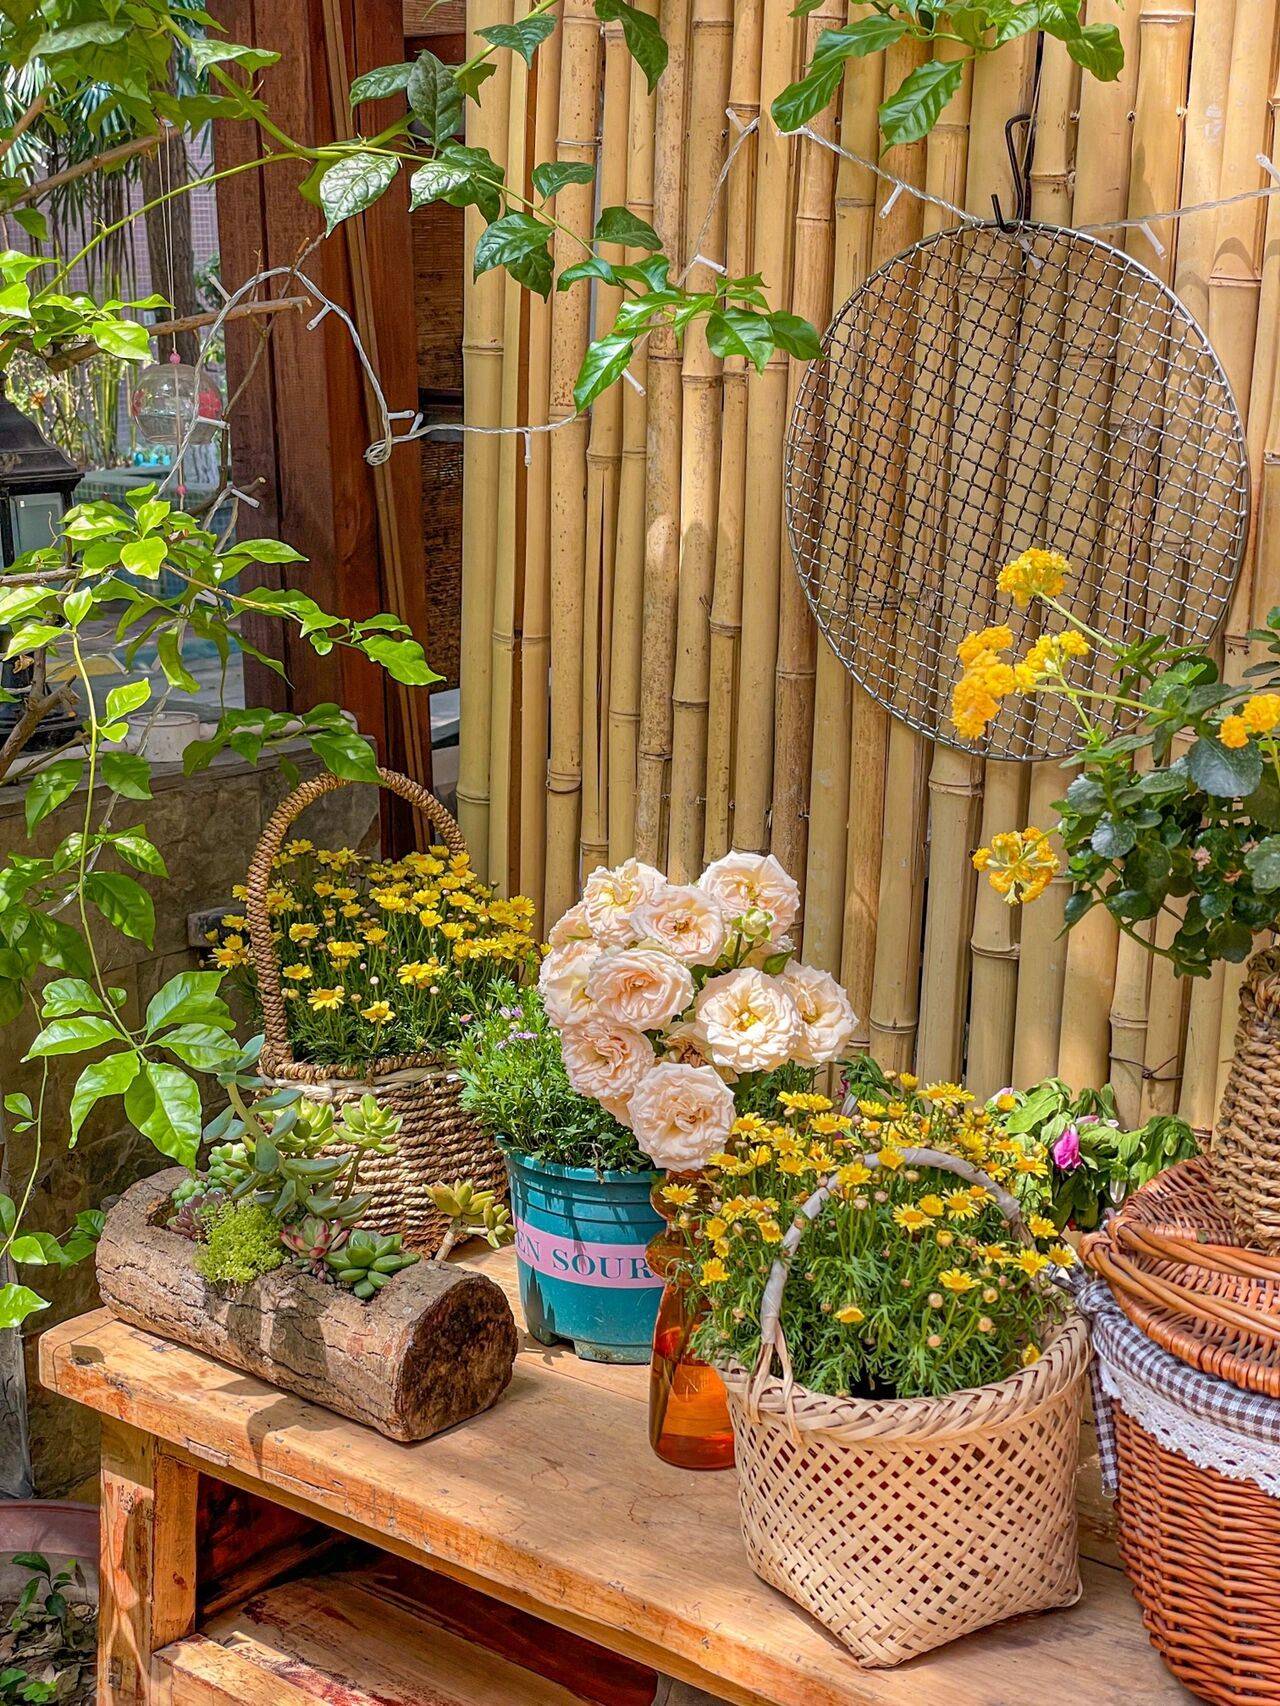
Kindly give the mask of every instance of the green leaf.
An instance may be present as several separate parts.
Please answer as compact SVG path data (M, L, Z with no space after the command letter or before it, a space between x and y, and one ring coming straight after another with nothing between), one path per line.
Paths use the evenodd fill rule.
M920 140L929 133L943 110L959 88L963 77L964 63L958 60L932 60L912 71L895 92L879 108L880 125L886 140L892 144L907 143Z
M455 69L455 78L459 88L463 95L478 102L480 90L485 81L496 74L498 68L491 58L473 63L461 65Z
M1122 820L1118 822L1109 816L1103 816L1092 833L1091 844L1093 851L1103 858L1118 859L1130 852L1137 843L1137 831L1132 823Z
M451 69L427 49L419 55L407 83L407 97L412 113L434 144L443 143L453 136L461 125L463 113L463 94Z
M129 33L127 24L101 21L84 23L47 31L38 38L30 50L30 57L48 57L92 45L108 45L122 40Z
M1254 888L1260 892L1270 892L1280 888L1280 836L1272 835L1260 841L1245 857L1244 863L1251 876Z
M1218 798L1245 798L1258 786L1262 772L1262 759L1257 747L1251 743L1241 748L1227 748L1216 738L1205 734L1197 740L1186 756L1187 770L1193 781L1207 793Z
M1067 899L1064 909L1064 920L1067 928L1072 928L1089 912L1096 903L1096 896L1086 890L1078 890Z
M42 243L48 240L48 223L44 214L34 207L14 209L11 215L19 226L36 242Z
M24 1265L62 1267L66 1265L62 1247L57 1238L46 1232L34 1232L15 1237L10 1244L8 1253L14 1262Z
M237 539L232 555L258 563L277 564L305 562L306 558L292 546L268 537Z
M1064 37L1070 58L1101 81L1114 81L1124 67L1124 49L1117 27L1111 24L1096 23L1087 25L1077 34Z
M361 638L359 647L370 659L380 664L394 680L408 685L421 686L438 681L443 678L431 669L426 660L421 645L416 640L375 633Z
M14 1093L5 1094L3 1101L4 1111L15 1118L21 1118L29 1121L34 1118L34 1110L30 1097L24 1093ZM2 1214L0 1214L0 1230L6 1230Z
M775 344L789 354L803 361L813 361L821 355L821 336L814 326L802 317L786 311L774 311L768 317L773 333Z
M538 46L556 30L556 19L546 15L537 17L527 17L510 24L497 24L479 29L477 33L491 44L518 52L530 66Z
M23 1059L41 1059L83 1052L121 1038L118 1028L104 1017L90 1014L54 1020L38 1033Z
M150 767L146 759L139 754L114 751L103 753L100 763L103 780L110 790L125 797L140 800L148 800L152 798L150 783Z
M141 539L129 541L121 547L119 560L125 570L139 577L154 580L158 577L167 555L167 543L163 537L153 535Z
M154 942L155 912L151 896L132 878L123 874L93 871L84 879L84 894L107 920L123 934L151 948Z
M170 684L188 693L199 693L200 684L183 663L178 635L175 629L165 629L157 636L157 654L163 673Z
M545 297L550 294L553 266L549 245L553 228L527 212L513 212L491 223L479 237L474 251L474 276L478 278L495 267L505 267L517 281Z
M27 831L30 835L37 826L74 792L84 774L85 762L79 758L67 758L53 762L35 775L27 785L24 806Z
M152 358L150 339L146 328L134 320L103 318L91 322L87 329L89 337L102 351L127 361L146 362Z
M216 971L203 970L180 972L168 980L151 998L146 1009L145 1022L147 1033L151 1034L163 1026L189 1022L216 1023L228 1029L231 1025L230 1012L219 994L223 973Z
M473 205L479 208L487 221L497 220L501 212L502 200L500 191L503 175L502 169L483 148L475 148L451 142L441 148L435 158L426 162L413 173L410 179L410 209L429 203L441 201L459 207Z
M373 69L359 76L352 82L349 95L350 106L354 107L368 100L381 99L406 89L414 67L414 62L402 62Z
M561 293L583 279L598 279L610 284L616 284L619 280L619 272L612 264L598 256L593 256L563 269L557 281L557 290Z
M352 730L313 734L310 738L313 751L334 775L349 780L375 783L379 781L376 758L370 744Z
M207 37L197 37L192 40L189 51L192 64L197 71L203 71L211 65L235 62L252 72L276 63L281 57L280 53L256 47L222 41Z
M164 859L142 830L115 832L111 837L111 843L119 855L135 868L148 874L163 878L169 875Z
M656 252L662 248L662 241L651 225L641 219L624 205L604 208L596 224L593 236L594 242L604 242Z
M108 692L106 700L106 716L112 720L125 717L147 703L151 695L150 685L144 678L113 688Z
M723 357L737 355L749 359L759 372L763 372L775 347L773 332L769 316L738 308L727 308L709 314L706 327L708 345L714 354Z
M624 0L594 0L595 13L602 22L621 21L623 29L624 40L630 54L645 74L648 90L652 94L668 63L669 51L656 19Z
M584 185L592 183L595 177L595 168L587 163L554 161L535 166L532 173L532 183L535 193L543 200L551 198L568 184Z
M49 1307L49 1302L25 1286L14 1284L0 1285L0 1330L18 1328L32 1313Z
M194 1171L201 1137L201 1105L197 1085L183 1070L166 1064L147 1061L125 1091L125 1112L131 1123L162 1152Z
M579 411L585 410L595 398L617 381L625 370L634 353L635 338L624 334L613 333L589 344L574 387L574 402Z
M320 201L326 216L327 228L330 233L344 220L364 210L382 195L394 179L399 168L397 157L360 151L339 158L322 176L318 186Z
M211 1025L188 1024L180 1026L156 1039L159 1046L172 1053L189 1066L203 1072L214 1072L227 1065L238 1053L238 1043L224 1031Z
M106 1011L102 1001L94 989L84 978L64 977L51 981L41 992L41 1015L44 1021L87 1012L101 1014Z

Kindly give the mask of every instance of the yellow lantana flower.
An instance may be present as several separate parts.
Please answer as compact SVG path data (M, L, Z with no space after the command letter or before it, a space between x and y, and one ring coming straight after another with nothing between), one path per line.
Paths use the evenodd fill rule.
M1254 695L1247 700L1240 713L1241 719L1251 734L1270 734L1280 723L1280 695L1272 694Z
M1032 547L1020 554L1001 570L998 580L999 590L1011 596L1019 608L1025 608L1034 597L1056 598L1062 590L1071 566L1060 552Z
M1232 714L1223 719L1218 731L1221 744L1229 749L1240 749L1247 745L1249 737L1249 728L1243 716Z
M1047 834L1032 825L1025 830L1005 832L993 836L990 847L980 847L972 856L973 868L986 872L992 887L1011 905L1030 903L1041 895L1060 868Z

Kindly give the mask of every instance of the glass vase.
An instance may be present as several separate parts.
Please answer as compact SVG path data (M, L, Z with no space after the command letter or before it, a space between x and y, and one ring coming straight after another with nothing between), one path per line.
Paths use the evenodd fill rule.
M707 1470L732 1468L734 1460L734 1444L724 1385L717 1371L692 1351L694 1334L707 1312L705 1301L695 1298L689 1279L676 1271L676 1262L684 1247L679 1233L669 1224L676 1210L662 1198L660 1185L652 1193L653 1205L669 1225L651 1241L646 1255L651 1269L666 1281L656 1320L650 1379L649 1412L650 1442L655 1453L666 1462L681 1468ZM669 1174L665 1183L690 1182Z

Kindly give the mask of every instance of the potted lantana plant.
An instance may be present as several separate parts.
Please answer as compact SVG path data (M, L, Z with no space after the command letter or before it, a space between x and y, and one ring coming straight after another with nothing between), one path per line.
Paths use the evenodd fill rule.
M588 876L582 898L554 927L538 983L548 1017L558 1032L567 1082L629 1128L640 1151L669 1177L653 1198L665 1219L677 1218L701 1169L725 1149L737 1119L775 1101L780 1090L807 1091L819 1069L841 1058L857 1023L847 997L830 974L797 962L787 933L799 914L799 887L773 856L734 852L709 865L695 884L672 884L656 869L633 859ZM650 1249L650 1262L671 1276L660 1306L654 1344L650 1439L666 1459L690 1467L727 1467L732 1449L717 1378L692 1351L691 1338L697 1317L685 1276L674 1271L672 1241L659 1238Z

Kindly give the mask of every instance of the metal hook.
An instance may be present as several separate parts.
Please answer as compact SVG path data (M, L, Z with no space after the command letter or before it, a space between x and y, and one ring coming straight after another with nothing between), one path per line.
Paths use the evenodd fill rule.
M1007 235L1014 235L1020 226L1029 220L1031 208L1030 161L1032 136L1034 120L1031 112L1022 112L1011 117L1005 124L1005 138L1015 198L1015 210L1012 222L1005 219L998 195L992 194L992 202L995 219L1001 231ZM1026 126L1021 158L1013 135L1015 127Z

